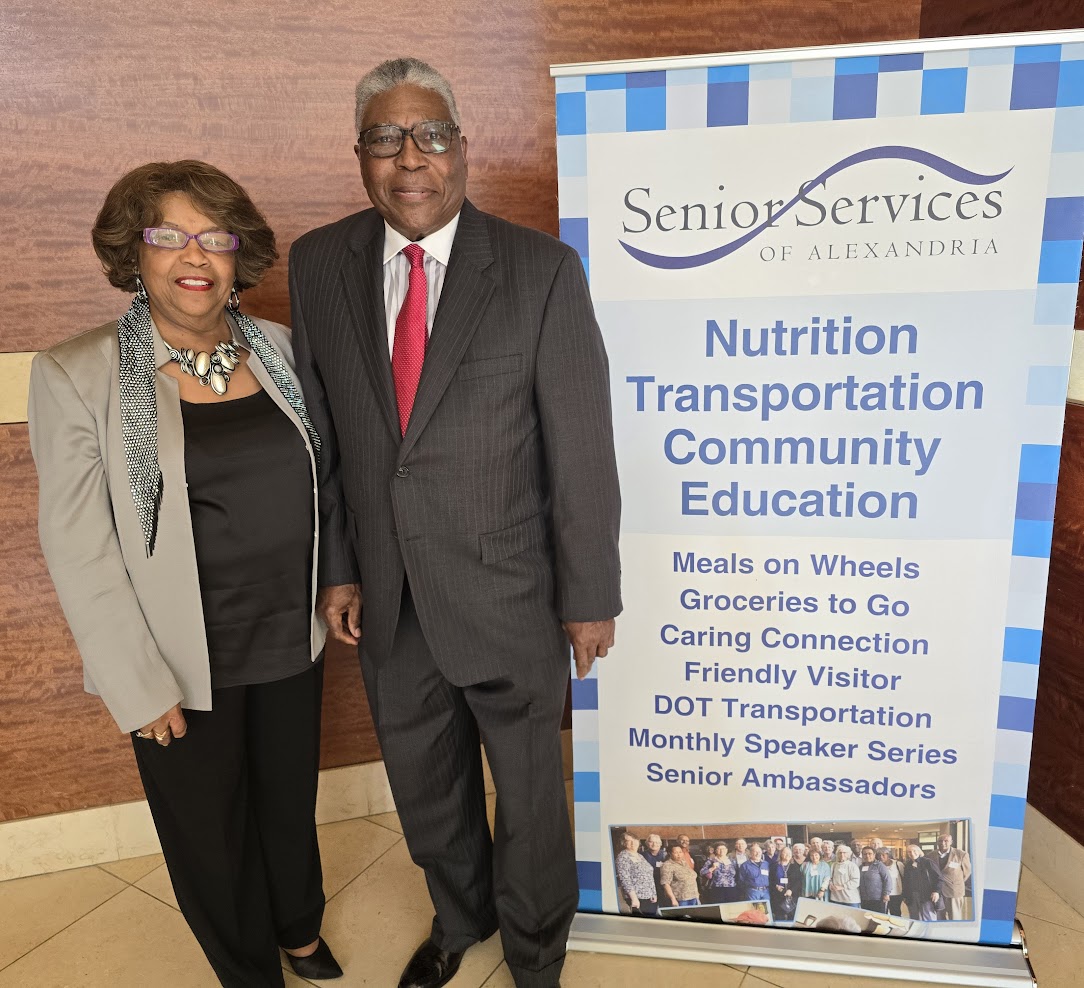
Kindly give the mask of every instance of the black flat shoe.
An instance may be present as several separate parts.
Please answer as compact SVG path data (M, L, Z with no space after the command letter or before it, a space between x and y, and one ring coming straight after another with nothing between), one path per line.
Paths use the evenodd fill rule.
M310 955L298 957L284 951L293 971L300 977L311 980L329 980L338 978L343 975L342 969L335 959L324 939L319 938L316 950Z
M439 988L449 982L455 975L459 968L464 952L451 952L442 950L435 945L431 939L427 939L416 951L406 966L398 984L398 988Z

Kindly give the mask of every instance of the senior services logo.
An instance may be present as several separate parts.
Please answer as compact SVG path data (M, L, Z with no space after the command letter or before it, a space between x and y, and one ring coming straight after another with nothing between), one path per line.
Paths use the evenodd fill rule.
M919 148L901 145L887 145L864 149L839 160L814 178L804 183L790 201L777 200L769 205L767 218L737 238L710 250L690 255L665 255L643 250L623 240L618 241L628 254L641 263L656 268L673 270L700 267L730 255L754 240L802 203L816 207L821 218L814 222L797 221L797 226L816 226L828 216L830 209L809 196L810 191L818 187L826 188L828 179L854 166L873 160L898 159L915 162L959 183L975 186L990 186L1009 175L1013 167L996 174L984 174L970 170L946 158ZM914 219L946 220L948 216L935 214L932 203L938 197L952 195L942 191L926 201L924 217L919 215L922 209L921 194L915 196L905 193L900 196L866 196L857 201L862 204L862 222L868 222L866 215L871 204L883 198L889 220L894 223L900 216L908 199L913 203ZM1001 214L1000 192L989 192L983 201L994 211L967 215L963 211L966 196L971 196L968 206L980 201L975 193L965 193L956 201L956 215L962 220L978 218L992 219ZM629 198L633 191L646 192L651 190L637 189L626 193L625 202L629 210L647 219L648 223L642 230L631 230L626 224L625 233L645 232L650 226L651 215L647 210L632 204ZM857 204L844 198L830 208L834 220L838 203L842 201L849 207ZM688 206L686 206L686 225L680 229L688 229ZM708 215L701 205L702 216Z

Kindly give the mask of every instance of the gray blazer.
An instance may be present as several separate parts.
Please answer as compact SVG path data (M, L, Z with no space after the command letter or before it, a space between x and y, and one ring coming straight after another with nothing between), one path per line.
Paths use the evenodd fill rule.
M86 691L100 695L122 731L133 731L155 720L176 704L203 711L211 708L210 668L185 475L183 426L176 380L159 371L156 379L159 459L164 482L155 553L148 559L129 484L119 408L119 351L115 321L40 352L32 363L29 405L30 442L39 477L39 534L46 561L83 662ZM248 362L259 382L310 444L305 428L255 356ZM263 320L255 320L271 343L281 352L293 371L288 328ZM312 658L317 658L327 629L315 617L312 624ZM159 368L170 360L164 343L154 329L155 363ZM317 534L312 584L314 589L319 539ZM233 325L234 338L244 346L244 339Z
M606 620L621 612L618 542L620 503L612 431L607 360L580 258L556 239L478 211L467 201L463 205L408 430L400 436L388 347L382 276L384 220L372 209L302 236L291 249L290 273L295 355L310 414L323 442L319 495L325 536L319 571L321 585L361 581L363 591L362 648L378 664L391 653L405 572L426 638L445 677L460 686L500 677L533 662L568 662L560 620Z

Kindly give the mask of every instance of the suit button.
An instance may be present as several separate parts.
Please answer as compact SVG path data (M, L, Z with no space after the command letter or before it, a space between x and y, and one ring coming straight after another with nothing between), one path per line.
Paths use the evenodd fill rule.
M405 478L409 476L410 472L409 468L405 466L400 466L395 473L398 478Z

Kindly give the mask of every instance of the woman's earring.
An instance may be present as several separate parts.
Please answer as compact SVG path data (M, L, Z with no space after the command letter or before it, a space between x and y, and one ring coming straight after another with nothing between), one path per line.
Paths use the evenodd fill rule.
M137 284L136 296L142 301L148 301L148 296L144 285L138 273L136 275L136 286Z
M235 312L239 310L240 306L240 299L236 284L231 290L230 297L228 301L228 306L231 311Z

